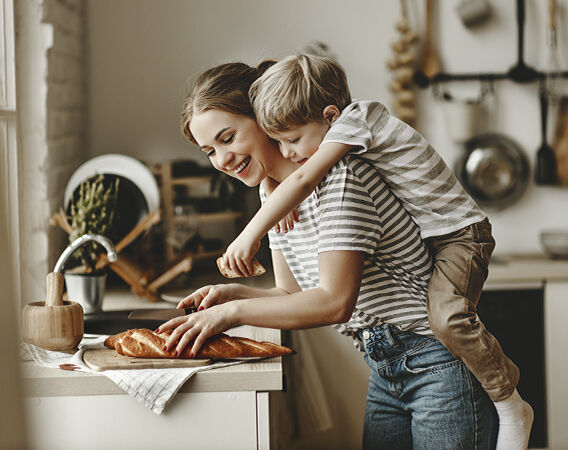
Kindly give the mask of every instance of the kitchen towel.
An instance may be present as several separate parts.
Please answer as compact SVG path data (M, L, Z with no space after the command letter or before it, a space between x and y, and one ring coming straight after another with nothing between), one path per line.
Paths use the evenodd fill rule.
M197 372L243 363L246 361L240 360L219 362L204 366L185 368L141 369L125 370L109 370L102 372L95 372L86 365L83 360L83 354L87 349L104 348L104 341L108 336L102 336L92 339L83 339L77 352L72 354L46 350L30 344L22 344L22 359L31 359L25 357L28 355L38 364L45 367L58 368L62 365L69 367L77 366L77 370L107 377L123 390L157 414L161 414L167 405L187 380Z

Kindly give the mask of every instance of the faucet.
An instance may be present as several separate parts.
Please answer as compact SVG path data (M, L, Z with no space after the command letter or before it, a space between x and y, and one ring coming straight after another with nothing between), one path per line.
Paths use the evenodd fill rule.
M56 263L53 271L57 273L62 273L64 265L73 253L79 248L90 241L95 241L104 247L107 253L107 258L111 263L117 260L118 256L113 244L109 239L101 235L95 234L85 234L73 241L62 253Z

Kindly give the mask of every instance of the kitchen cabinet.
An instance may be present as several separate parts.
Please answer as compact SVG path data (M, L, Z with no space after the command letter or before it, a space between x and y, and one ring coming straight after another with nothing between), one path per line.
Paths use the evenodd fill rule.
M27 398L25 405L28 414L28 426L30 431L30 449L101 449L126 449L153 450L162 448L175 449L247 449L268 448L265 435L261 430L266 428L266 423L257 423L257 412L267 408L262 404L267 402L268 393L242 392L217 392L213 393L180 393L163 416L157 416L140 405L132 398L122 395L63 396Z
M544 308L544 290L542 284L538 284L533 287L503 287L499 289L487 289L482 292L478 307L478 314L485 326L495 337L499 342L504 352L518 367L521 375L518 383L517 388L523 399L532 406L534 413L534 419L528 448L546 448L547 429L545 365L544 322L543 312Z
M41 367L30 361L22 362L26 414L31 449L155 449L159 448L238 449L268 449L270 436L269 392L283 389L282 358L278 357L197 373L185 383L161 415L157 415L125 393L105 376ZM242 326L229 330L231 334L280 343L280 330ZM135 308L144 307L129 291L110 292L105 299L106 308L131 306Z
M548 448L553 449L568 449L568 429L566 422L568 415L568 384L567 380L568 370L568 360L566 356L566 343L568 343L568 329L567 325L568 319L568 282L553 282L545 284L545 300L544 311L545 333L546 388L547 394Z

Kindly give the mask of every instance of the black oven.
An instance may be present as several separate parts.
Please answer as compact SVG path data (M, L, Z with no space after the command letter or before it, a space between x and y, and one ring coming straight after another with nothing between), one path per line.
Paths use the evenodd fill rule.
M478 307L478 314L488 330L498 339L505 353L520 368L520 379L517 389L522 397L533 407L535 417L528 448L547 448L546 395L545 374L544 309L544 286L526 288L486 289L482 294Z

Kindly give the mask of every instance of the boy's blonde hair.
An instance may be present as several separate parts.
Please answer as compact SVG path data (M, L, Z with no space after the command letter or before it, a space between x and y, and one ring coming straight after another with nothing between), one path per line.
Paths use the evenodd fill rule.
M306 54L299 54L287 57L266 70L262 76L252 84L249 95L258 123L265 133L271 133L284 131L292 127L305 124L311 121L324 121L323 110L327 105L336 105L340 111L351 103L351 97L345 73L341 65L329 58Z

